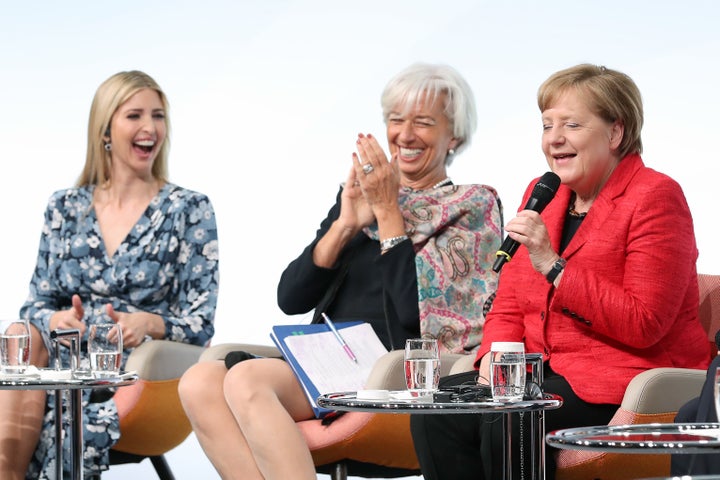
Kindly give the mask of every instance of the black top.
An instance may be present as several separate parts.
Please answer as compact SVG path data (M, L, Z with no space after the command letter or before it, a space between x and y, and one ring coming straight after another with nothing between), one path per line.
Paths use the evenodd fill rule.
M565 223L563 229L559 254L561 254L567 246L572 238L579 228L586 215L585 213L579 214L573 214L569 212L566 215Z
M283 312L290 315L307 313L318 306L326 293L340 275L346 272L334 298L324 310L334 322L360 320L369 322L387 349L402 349L407 338L420 337L417 279L414 248L409 240L400 243L385 254L380 256L380 242L370 239L363 231L350 241L342 253L337 265L332 269L320 268L313 263L312 256L315 245L325 234L334 220L338 218L340 210L340 191L335 204L330 210L326 219L322 222L314 240L283 272L278 287L278 305Z

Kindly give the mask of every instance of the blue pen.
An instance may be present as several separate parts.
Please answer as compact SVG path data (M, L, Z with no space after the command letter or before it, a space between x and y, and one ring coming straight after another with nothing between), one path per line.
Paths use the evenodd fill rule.
M351 360L357 363L357 358L342 337L329 317L323 312L321 315L325 322L328 327L332 332Z

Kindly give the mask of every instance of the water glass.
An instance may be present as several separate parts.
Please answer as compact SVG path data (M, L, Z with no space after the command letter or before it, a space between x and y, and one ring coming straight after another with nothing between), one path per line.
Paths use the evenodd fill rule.
M103 324L94 324L89 327L88 350L90 358L91 371L95 377L109 377L119 375L123 347L121 327L114 323L107 323Z
M494 401L504 403L522 401L524 394L527 368L525 359L524 344L521 342L492 342L490 356L490 383Z
M30 357L30 329L28 320L15 319L13 320L0 320L0 370L5 374L23 374L29 365Z
M405 347L404 364L407 389L415 396L422 396L433 392L438 389L440 374L440 361L437 340L433 339L407 339Z

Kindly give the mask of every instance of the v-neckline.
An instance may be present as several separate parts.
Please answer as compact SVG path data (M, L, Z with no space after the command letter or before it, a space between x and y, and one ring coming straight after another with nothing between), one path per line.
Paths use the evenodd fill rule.
M134 223L130 227L112 253L108 249L105 237L103 233L99 218L95 207L92 208L92 214L97 225L97 231L105 254L107 258L108 262L112 262L123 248L130 243L139 230L146 230L137 228L149 223L153 216L154 212L161 203L165 195L166 188L170 184L166 182L150 200L145 208ZM91 192L91 202L94 195L95 187Z

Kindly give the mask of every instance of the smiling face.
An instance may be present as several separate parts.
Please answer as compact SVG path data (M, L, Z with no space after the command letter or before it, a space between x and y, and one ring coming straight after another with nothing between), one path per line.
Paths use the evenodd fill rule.
M457 142L452 136L452 127L444 112L445 94L439 94L434 102L428 102L426 95L414 107L406 110L400 106L395 108L388 114L387 123L387 137L391 155L397 154L402 184L418 189L426 189L446 178L445 161L448 150L455 147Z
M112 148L111 152L113 176L123 172L130 172L145 179L151 177L153 163L166 138L167 131L163 104L157 91L146 88L140 90L119 106L113 115L110 125L110 138L105 140L112 141Z
M591 111L576 91L568 90L559 96L542 114L543 129L542 148L549 166L561 178L562 182L576 192L579 200L583 202L592 202L620 160L617 150L623 135L622 123L617 122L609 123Z

